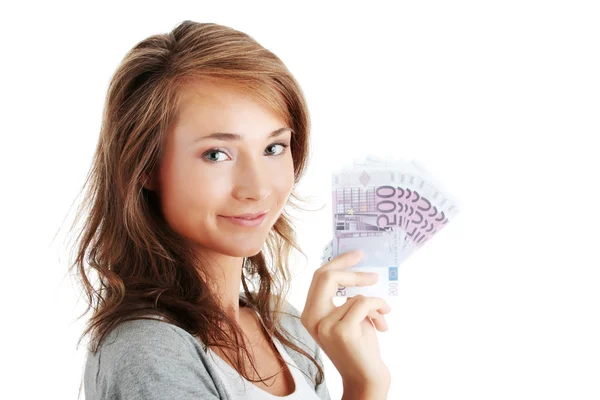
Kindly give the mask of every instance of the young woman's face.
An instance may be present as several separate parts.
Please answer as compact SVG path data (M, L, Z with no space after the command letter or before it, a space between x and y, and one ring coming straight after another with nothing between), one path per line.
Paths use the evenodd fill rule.
M293 161L290 144L292 132L278 117L265 107L231 88L203 79L186 87L176 120L169 130L165 143L163 158L157 175L158 181L152 181L147 187L158 192L163 215L172 230L196 242L200 251L238 257L247 257L257 254L262 248L270 230L280 215L294 185ZM266 216L259 226L243 226L226 217L266 212ZM230 139L226 136L207 138L213 133L226 133L240 135L241 139ZM277 136L270 135L277 131Z

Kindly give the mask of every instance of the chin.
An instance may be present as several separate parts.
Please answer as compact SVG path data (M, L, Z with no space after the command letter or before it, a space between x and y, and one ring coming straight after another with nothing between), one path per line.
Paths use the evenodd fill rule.
M237 247L222 249L220 252L229 256L234 257L251 257L259 253L263 248L264 243L261 243L260 247Z

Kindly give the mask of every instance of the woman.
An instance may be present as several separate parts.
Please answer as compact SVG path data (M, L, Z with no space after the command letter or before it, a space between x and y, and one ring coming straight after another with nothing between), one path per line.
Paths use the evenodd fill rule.
M383 315L391 310L383 299L358 296L336 308L331 300L339 283L347 286L373 284L375 280L362 274L342 270L359 262L358 253L345 253L315 271L304 312L300 312L285 300L289 285L288 257L292 248L298 248L290 218L283 206L292 205L293 189L305 170L308 155L309 115L301 89L282 61L246 34L221 25L184 21L168 34L154 35L137 44L126 56L110 81L99 140L88 182L88 213L78 243L76 267L93 313L83 336L90 335L84 378L86 399L261 399L275 396L302 399L329 399L320 353L322 347L341 374L344 385L344 398L384 399L390 384L389 372L381 360L371 319L379 331L387 329ZM99 287L92 285L88 276L92 270L99 276ZM247 283L260 287L251 292Z

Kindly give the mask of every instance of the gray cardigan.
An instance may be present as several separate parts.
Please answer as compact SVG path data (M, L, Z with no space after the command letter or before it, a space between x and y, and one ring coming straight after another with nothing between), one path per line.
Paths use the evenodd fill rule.
M106 336L96 354L88 350L85 364L84 379L85 400L109 399L114 400L132 400L136 399L155 400L174 399L178 400L221 399L229 399L222 381L199 340L181 328L160 319L152 320L134 320L121 323ZM293 337L287 339L317 359L322 369L321 349L299 321L300 312L287 301L284 310L294 316L281 314L282 325ZM315 385L317 369L313 362L303 355L284 345L287 352L301 370L310 376L305 378L322 400L331 400L325 380L319 385ZM245 294L240 292L240 298L246 300Z

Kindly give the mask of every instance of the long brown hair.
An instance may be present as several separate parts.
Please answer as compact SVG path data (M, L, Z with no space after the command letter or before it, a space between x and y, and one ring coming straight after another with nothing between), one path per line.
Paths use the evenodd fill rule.
M168 33L153 35L135 45L126 55L112 77L108 88L99 138L90 170L85 181L86 193L75 220L79 220L85 208L87 215L77 237L75 261L69 266L85 291L87 308L80 317L94 310L78 343L89 333L92 352L96 352L103 338L119 323L159 315L200 339L204 345L227 348L236 356L227 358L243 377L253 382L264 382L263 378L253 381L247 373L242 351L255 367L244 342L241 329L221 308L211 289L210 275L200 273L206 260L192 251L194 243L171 230L161 216L156 194L144 188L145 177L150 176L162 157L164 137L178 109L181 86L198 78L214 79L232 85L270 108L293 129L291 146L296 184L303 174L308 160L310 120L306 102L300 86L280 59L246 34L225 26L185 20ZM289 257L293 248L304 254L296 242L291 216L285 208L272 229L261 252L244 260L241 277L248 305L259 312L268 334L307 357L318 367L317 385L323 381L323 371L317 360L286 338L278 316L282 313L289 287ZM301 208L291 200L301 200L293 190L285 207ZM247 281L260 287L254 293L249 290ZM92 285L89 275L93 272L97 277L97 285Z

